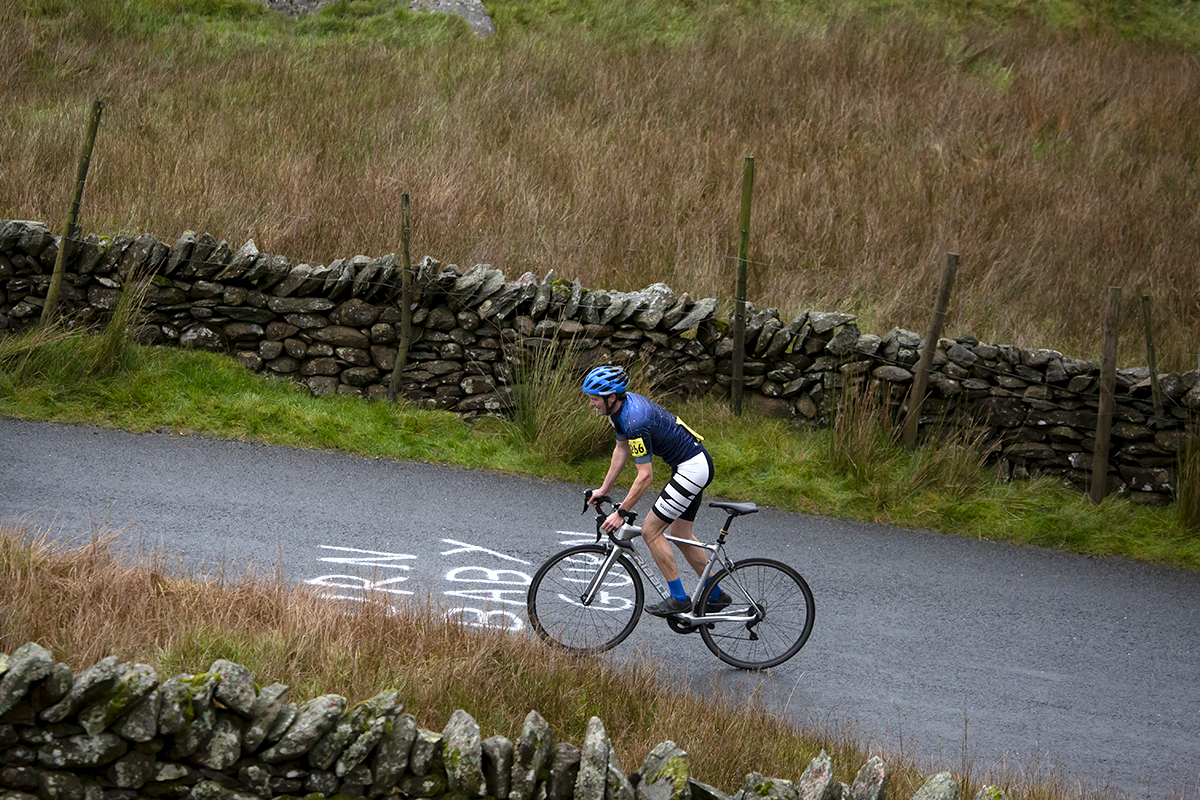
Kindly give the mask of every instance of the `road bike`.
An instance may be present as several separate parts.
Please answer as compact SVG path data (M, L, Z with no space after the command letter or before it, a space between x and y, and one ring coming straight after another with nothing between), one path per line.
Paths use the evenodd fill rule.
M813 627L815 608L812 592L803 577L789 565L765 557L731 561L724 546L734 518L759 511L754 503L710 502L709 506L725 511L729 515L714 545L665 535L675 545L704 548L708 559L691 597L691 610L664 617L672 631L683 634L698 632L706 646L723 662L742 669L757 670L776 666L793 657L805 644ZM620 528L607 534L600 528L607 516L602 507L612 501L605 497L596 499L596 542L571 546L548 559L533 576L527 595L527 612L531 625L541 639L557 647L581 654L601 653L617 646L633 632L641 617L645 598L643 577L665 598L669 595L656 570L648 566L632 545L643 529L633 524L637 515L612 504L625 520ZM710 596L718 585L725 595L720 601ZM592 491L587 492L584 514L592 502Z

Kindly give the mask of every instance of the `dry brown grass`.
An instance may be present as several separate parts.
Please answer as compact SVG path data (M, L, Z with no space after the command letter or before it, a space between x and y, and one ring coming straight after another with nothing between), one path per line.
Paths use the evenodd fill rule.
M901 747L865 748L844 720L817 730L803 730L772 714L754 691L738 698L717 689L695 694L666 679L651 660L639 658L620 666L600 659L575 659L524 636L467 628L446 621L424 604L397 610L375 603L344 605L263 576L199 581L169 575L161 555L134 560L114 555L118 534L96 536L89 544L66 550L50 545L45 535L18 526L2 525L0 537L0 652L11 652L26 641L37 641L78 672L108 654L153 665L163 678L180 672L201 673L217 658L229 658L250 668L260 683L277 681L290 685L292 701L334 692L357 702L390 687L400 688L406 707L424 727L440 731L456 707L473 714L485 734L517 737L524 714L534 708L548 720L558 739L581 743L590 716L600 716L626 770L636 770L655 744L672 739L690 754L693 776L732 793L750 771L793 780L822 748L832 756L837 779L848 782L870 755L881 755L894 769L888 796L910 797L924 778ZM1108 797L1019 764L1001 764L984 770L967 762L960 779L967 778L964 794L969 797L986 781L1004 786L1012 795L1041 800Z
M292 687L292 700L332 692L360 701L390 686L401 689L406 706L423 726L440 731L455 708L468 709L488 736L497 733L516 739L526 712L534 708L549 721L557 737L580 744L590 716L602 718L626 769L635 769L657 743L672 739L691 754L697 778L735 790L750 770L794 779L821 747L827 748L842 770L854 770L867 757L847 740L827 739L798 731L751 699L699 698L662 679L649 660L618 668L603 660L578 660L549 649L526 637L468 629L446 622L426 606L410 607L397 614L374 602L348 607L278 581L249 580L196 582L167 575L160 559L135 567L113 556L114 535L68 551L59 550L27 531L5 525L0 532L0 649L8 653L27 641L38 641L77 671L110 654L152 665L165 677L180 671L203 673L216 658L229 658L250 667L260 682L280 681ZM899 777L901 784L914 782L915 776Z
M751 230L751 299L788 310L810 307L855 309L879 333L894 324L924 331L944 251L963 254L949 331L1025 346L1051 346L1084 356L1099 351L1103 291L1116 284L1131 298L1142 287L1154 299L1157 347L1166 368L1194 369L1200 332L1200 291L1193 275L1200 246L1200 66L1194 54L1139 46L1102 32L1054 33L1020 26L953 36L898 13L885 18L846 11L770 25L713 12L698 39L677 46L608 44L581 31L550 39L518 32L481 43L469 37L399 51L378 45L282 40L286 46L181 33L170 44L136 41L99 23L84 36L85 10L59 20L24 18L8 0L0 5L4 116L0 124L0 214L57 221L63 212L77 145L92 97L108 100L85 204L85 230L154 232L169 241L185 229L207 230L237 243L252 236L261 249L315 262L397 250L401 191L413 198L414 248L458 263L490 262L514 276L526 268L623 290L662 280L693 294L731 294L742 158L755 155L757 176ZM1126 314L1122 343L1127 364L1145 360L1136 314Z

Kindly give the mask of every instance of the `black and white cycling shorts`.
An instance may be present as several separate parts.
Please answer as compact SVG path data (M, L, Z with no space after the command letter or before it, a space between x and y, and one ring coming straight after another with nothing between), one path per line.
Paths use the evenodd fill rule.
M654 513L664 521L670 523L677 519L693 521L702 502L702 492L712 481L714 473L713 463L708 452L702 449L700 453L674 467L671 478L656 500L653 506Z

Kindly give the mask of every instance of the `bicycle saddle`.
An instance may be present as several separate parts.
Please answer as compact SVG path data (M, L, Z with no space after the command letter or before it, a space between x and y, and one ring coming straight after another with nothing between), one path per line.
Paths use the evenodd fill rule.
M735 517L747 514L755 513L759 510L756 504L752 503L712 502L711 502L710 507L720 508L727 511L730 515Z

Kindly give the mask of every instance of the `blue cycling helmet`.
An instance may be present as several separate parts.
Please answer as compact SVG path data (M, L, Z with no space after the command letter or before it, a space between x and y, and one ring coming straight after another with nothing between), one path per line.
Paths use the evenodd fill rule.
M627 391L628 383L628 377L624 368L620 366L606 365L592 369L585 378L582 385L582 392L591 395L606 396L616 394L623 394Z

